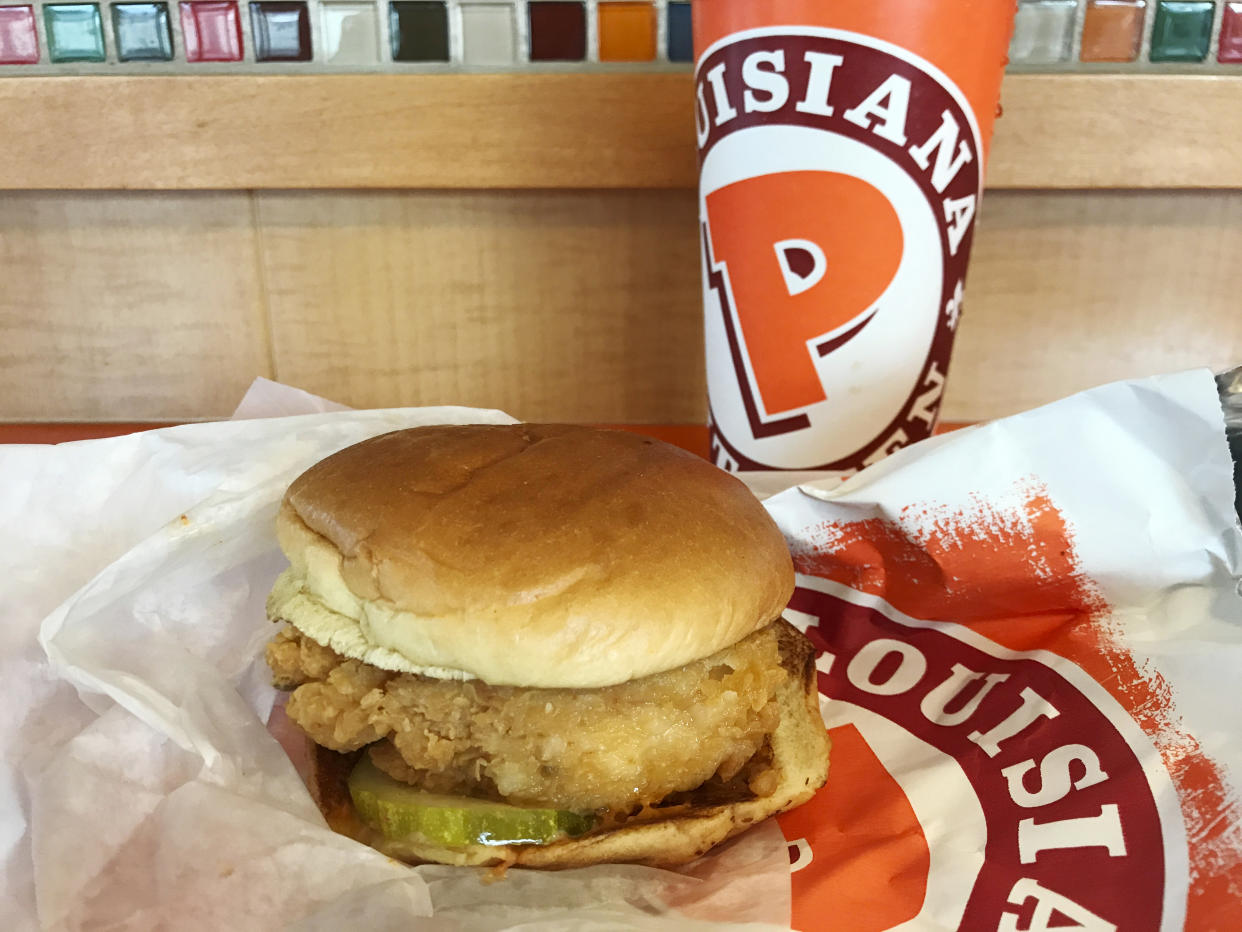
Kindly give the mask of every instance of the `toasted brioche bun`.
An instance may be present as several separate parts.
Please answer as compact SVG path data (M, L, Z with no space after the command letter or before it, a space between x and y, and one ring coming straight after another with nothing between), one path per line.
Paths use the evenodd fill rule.
M809 642L789 625L782 624L781 647L782 665L792 673L778 697L781 721L769 740L779 782L773 794L725 804L690 805L668 818L640 822L544 845L473 845L455 848L389 842L359 822L346 782L359 754L341 755L311 743L311 793L332 829L363 842L392 857L408 862L482 866L506 864L557 870L619 861L667 868L694 860L716 845L771 816L805 803L826 780L830 744L820 712L813 651Z
M596 688L675 668L728 647L777 618L794 590L792 561L779 529L742 482L702 459L664 443L626 432L560 425L426 427L389 433L349 447L311 467L291 485L278 516L278 539L292 565L269 598L268 612L345 655L383 668L440 677L477 678L494 685Z

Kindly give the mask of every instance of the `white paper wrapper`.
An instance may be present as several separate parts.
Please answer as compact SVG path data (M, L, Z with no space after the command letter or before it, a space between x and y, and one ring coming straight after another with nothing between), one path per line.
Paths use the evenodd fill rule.
M0 514L9 544L0 554L0 756L0 929L97 929L687 929L731 923L796 929L1053 929L1242 928L1241 706L1232 700L1242 660L1242 546L1220 405L1210 372L1196 372L1105 387L1011 419L922 442L842 483L788 490L767 501L795 553L800 582L790 614L815 640L835 758L829 784L811 802L680 873L614 866L552 875L512 870L504 882L483 886L474 870L400 866L327 830L285 755L263 726L274 701L259 650L270 632L261 603L281 564L270 527L283 488L304 467L339 447L387 429L437 421L508 421L504 415L458 408L327 413L325 401L259 382L241 408L251 416L319 409L322 414L189 426L73 445L0 448ZM1024 702L1033 722L1003 734ZM955 676L964 703L942 702Z
M1022 415L917 443L841 484L787 490L764 503L787 535L800 575L790 614L817 643L827 723L834 738L833 772L825 790L797 814L808 863L794 875L794 921L805 929L832 905L853 917L849 929L1242 929L1242 705L1235 700L1242 659L1242 544L1221 404L1211 373L1200 371L1105 386Z
M605 866L553 875L513 870L503 882L484 885L479 869L407 868L328 830L285 754L264 726L274 699L261 648L272 632L262 609L267 590L284 563L272 536L275 511L285 487L305 467L343 446L385 431L427 423L512 422L501 412L448 408L353 412L274 383L259 382L239 408L250 420L193 425L72 444L0 448L0 521L10 530L1 561L0 688L6 713L0 721L0 835L5 859L0 884L0 929L255 929L692 929L721 923L756 929L786 927L790 908L786 845L776 825L766 825L681 874L633 866ZM335 411L288 417L296 410Z

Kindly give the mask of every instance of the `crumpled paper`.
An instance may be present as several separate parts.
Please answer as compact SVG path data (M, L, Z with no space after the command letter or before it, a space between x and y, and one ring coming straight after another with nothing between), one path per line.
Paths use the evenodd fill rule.
M485 884L482 869L404 866L327 829L288 758L264 726L275 700L261 652L272 631L262 609L267 590L284 563L274 543L273 522L282 491L304 468L339 448L388 430L434 423L512 423L501 412L451 407L355 411L261 379L238 408L244 420L188 425L66 445L0 447L0 525L9 530L0 562L0 760L0 927L7 929L246 930L427 929L432 930L786 928L790 909L787 848L776 824L763 825L680 873L635 866L601 866L558 874L512 870L502 882Z
M1238 439L1238 373L1221 376L1225 416L1210 372L1200 371L1109 385L1009 419L921 442L846 480L787 490L765 503L790 541L800 578L789 614L822 650L817 662L838 755L829 784L808 805L750 832L682 873L613 866L553 875L514 869L503 883L481 885L478 871L429 866L411 870L328 831L264 723L274 700L261 659L264 594L281 565L270 526L283 487L303 468L334 449L384 430L437 420L509 421L503 414L455 408L349 412L271 383L257 383L241 409L252 417L314 408L324 413L183 427L55 447L0 447L0 512L9 541L0 557L0 858L0 928L237 929L689 929L732 921L747 927L817 929L1063 928L1172 930L1234 928L1242 917L1242 707L1231 701L1242 657L1242 534L1231 508L1234 470L1223 435ZM932 703L933 691L964 676L993 690L960 706ZM1020 709L1047 696L1057 708L1005 731ZM1055 781L1067 750L1094 764ZM797 855L791 871L783 829Z
M888 929L1125 930L1242 929L1242 705L1235 700L1242 661L1242 529L1233 506L1235 468L1226 439L1239 425L1238 373L1220 378L1200 370L1105 385L1028 412L909 446L843 482L790 489L764 502L791 547L799 579L787 615L818 647L819 684L834 745L833 772L824 790L781 824L807 851L793 875L794 926L809 932L831 908L852 932Z

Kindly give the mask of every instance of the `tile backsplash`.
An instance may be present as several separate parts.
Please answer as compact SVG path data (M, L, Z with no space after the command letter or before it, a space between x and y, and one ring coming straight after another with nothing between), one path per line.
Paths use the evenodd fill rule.
M49 74L268 72L418 72L525 69L583 70L688 68L692 60L691 9L686 0L165 0L161 2L49 2L0 0L0 75ZM1242 73L1242 0L1017 0L1009 68L1018 71L1074 71Z

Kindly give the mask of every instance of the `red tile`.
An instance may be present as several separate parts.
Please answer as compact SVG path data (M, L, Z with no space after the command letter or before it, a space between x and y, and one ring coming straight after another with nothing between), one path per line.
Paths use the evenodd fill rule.
M180 3L180 14L187 62L218 62L241 61L243 57L239 10L236 0L189 0Z
M1242 2L1226 2L1224 7L1220 31L1218 51L1218 61L1222 63L1242 63Z
M0 64L33 64L39 62L39 53L33 6L0 6Z

